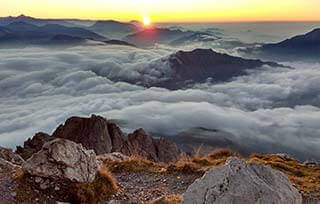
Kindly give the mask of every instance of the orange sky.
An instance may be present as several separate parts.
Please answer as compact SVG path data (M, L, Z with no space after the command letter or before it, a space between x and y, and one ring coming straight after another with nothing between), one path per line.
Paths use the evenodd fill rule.
M126 21L134 19L142 20L143 16L149 16L152 22L180 22L241 21L320 21L320 0L0 0L0 15L3 16L24 14L36 17L51 18L71 18L94 19L113 19Z

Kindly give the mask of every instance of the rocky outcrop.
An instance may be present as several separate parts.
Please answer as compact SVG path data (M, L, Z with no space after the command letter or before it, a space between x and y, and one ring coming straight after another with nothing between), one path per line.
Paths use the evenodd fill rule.
M294 204L302 204L302 197L298 192L291 184L287 177L282 173L267 166L261 164L251 163L247 163L234 157L230 157L225 166L215 168L209 171L201 178L195 181L187 190L184 194L182 204L189 204L191 203L196 204L227 204L231 203L246 204L256 204L260 203L267 204L285 204L289 203Z
M83 145L87 149L93 149L96 154L101 154L108 153L112 152L114 146L120 146L124 138L123 134L119 128L109 122L104 118L100 116L92 115L90 118L72 117L67 120L64 125L60 125L53 134L53 138L61 138L70 140ZM113 140L114 142L115 145L113 145Z
M24 161L19 155L14 153L11 149L0 147L0 158L13 164L17 165L21 165Z
M126 136L116 124L100 116L93 115L89 118L73 117L67 120L64 125L60 125L53 134L53 138L63 138L82 144L87 149L93 149L97 155L115 152L120 152L127 156L138 155L146 159L158 162L169 162L177 160L181 153L180 149L172 142L162 139L155 139L150 135L146 133L143 129L139 129Z
M48 134L42 132L38 132L40 133L36 133L32 138L30 138L26 141L24 143L23 147L19 146L17 146L17 148L16 153L20 155L23 159L27 160L29 158L35 153L41 150L42 147L45 143L50 141L54 139L54 138L49 136Z
M142 129L139 129L128 135L128 141L126 146L126 150L123 150L125 154L134 155L138 155L149 160L156 161L158 160L156 152L156 147L155 147L153 138L149 135Z
M155 140L154 144L155 144L156 151L158 159L161 162L170 163L168 162L176 161L178 160L180 156L184 156L184 153L179 149L175 143L165 139L161 138L156 140Z
M85 150L81 144L77 144L71 141L63 139L56 139L52 141L45 144L40 151L36 153L22 165L23 170L29 175L39 178L41 178L37 180L49 179L51 181L55 181L59 182L63 181L86 182L92 182L95 178L98 168L94 151L90 150Z
M82 144L82 146L88 150L93 150L98 155L102 155L114 152L118 152L127 156L138 155L146 159L158 162L172 162L177 160L180 156L182 152L175 143L164 139L155 139L150 135L146 133L143 129L139 129L126 136L116 124L100 116L93 115L89 118L77 117L72 117L66 120L66 122L58 127L55 131L52 136L44 133L38 133L31 139L29 139L25 142L23 147L18 146L16 152L16 153L20 155L25 159L27 159L40 150L46 142L49 142L57 138L70 140L76 143Z
M152 136L147 133L142 129L139 129L128 135L128 139L125 144L121 150L124 154L131 155L138 155L146 159L157 162L166 162L166 163L170 162L177 161L181 154L182 153L175 143L164 139L156 139L152 138Z

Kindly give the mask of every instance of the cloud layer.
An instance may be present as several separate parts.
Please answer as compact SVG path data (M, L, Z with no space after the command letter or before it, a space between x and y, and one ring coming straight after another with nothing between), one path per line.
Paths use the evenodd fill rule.
M287 151L294 154L304 152L303 157L311 157L320 159L320 131L319 127L320 115L320 65L294 64L295 69L264 68L222 84L200 84L185 90L171 91L159 88L146 88L128 83L123 81L160 80L170 74L170 70L165 61L158 60L173 52L174 48L160 46L155 49L145 50L116 46L89 46L71 48L63 50L50 50L42 48L11 49L0 54L0 110L0 145L13 147L40 130L51 133L59 124L72 115L87 116L94 113L103 115L108 118L117 119L125 121L125 128L129 131L136 128L142 127L149 131L169 135L173 135L186 129L199 126L209 128L221 129L233 133L241 142L251 142L258 150L264 143L277 144L281 145L267 151Z

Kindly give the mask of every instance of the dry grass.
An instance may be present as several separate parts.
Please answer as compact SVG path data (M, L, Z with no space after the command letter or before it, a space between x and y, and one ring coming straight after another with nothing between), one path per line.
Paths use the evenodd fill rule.
M218 166L224 165L227 159L232 156L236 157L240 157L240 155L227 149L216 150L202 156L200 154L201 146L195 153L195 155L191 157L184 157L175 162L167 164L151 162L135 156L130 158L128 161L112 162L105 163L112 172L127 171L143 171L155 173L163 173L165 172L170 173L174 172L179 173L179 172L188 174L191 173L198 173L204 172L211 168L214 168ZM290 180L305 197L310 197L315 195L320 198L320 165L314 168L310 168L293 159L280 157L281 156L266 154L254 154L247 158L241 158L249 162L253 162L262 163L280 171L286 174Z
M90 203L94 204L99 202L105 200L112 195L116 194L119 190L116 181L112 175L106 167L102 167L99 171L99 172L94 182L88 184L86 183L76 183L72 184L70 188L71 198L71 203Z
M192 157L188 157L182 158L176 162L168 165L167 169L170 171L189 173L198 172L204 172L211 168L219 166L224 165L227 159L231 156L239 156L238 154L231 151L227 149L222 149L218 150L215 150L211 152L206 155L202 156L198 153L197 153Z
M204 172L211 168L218 166L224 165L228 157L233 156L237 156L239 155L229 150L224 149L222 150L217 150L210 153L201 157L199 153L192 157L184 157L179 159L178 161L167 164L163 163L158 163L146 160L138 156L131 156L129 160L121 161L107 161L103 164L112 172L124 172L133 171L137 172L142 171L154 173L174 172L189 173L195 173Z
M147 160L135 155L130 157L129 160L121 161L107 161L104 163L107 168L112 172L125 172L132 171L137 172L142 171L156 173L160 173L164 171L165 171L166 164L158 163Z
M311 197L311 195L314 195L320 199L320 165L314 168L310 168L299 162L299 161L287 158L283 158L279 156L275 155L261 154L255 154L247 158L248 162L253 162L262 163L266 165L270 165L271 167L280 171L286 174L290 180L302 194L306 197ZM315 195L313 192L317 192Z

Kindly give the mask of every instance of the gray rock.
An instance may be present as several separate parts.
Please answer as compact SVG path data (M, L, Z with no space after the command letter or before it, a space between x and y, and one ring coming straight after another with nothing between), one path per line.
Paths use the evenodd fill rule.
M95 178L98 169L96 160L96 156L93 150L85 150L81 144L77 144L71 141L63 139L56 139L52 141L45 144L40 151L36 153L22 165L23 170L27 173L31 175L36 177L47 178L58 181L65 180L81 182L92 182Z
M8 161L13 164L17 165L21 165L24 161L21 156L18 156L20 155L14 153L11 149L0 147L0 158L4 159L4 160Z
M291 184L286 175L279 171L275 170L268 166L262 164L248 163L233 157L230 157L225 166L215 168L206 172L204 176L192 183L184 194L182 202L184 204L229 204L231 203L238 204L302 204L302 198L298 191Z

